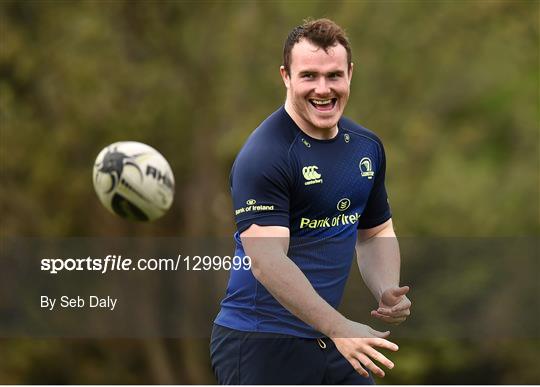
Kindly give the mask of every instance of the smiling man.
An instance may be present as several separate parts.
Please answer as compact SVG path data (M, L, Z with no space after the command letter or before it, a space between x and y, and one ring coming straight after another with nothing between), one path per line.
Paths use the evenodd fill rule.
M349 97L353 66L349 42L343 30L329 19L318 19L296 27L287 38L280 72L287 91L286 104L268 117L252 134L238 155L231 172L231 189L237 226L235 256L251 256L252 270L232 270L226 294L215 322L211 343L212 367L220 384L373 384L371 373L384 377L382 366L392 369L394 365L379 349L398 350L397 345L387 340L388 332L379 332L366 325L349 320L336 310L341 300L356 248L358 264L362 277L379 304L370 315L391 324L402 323L410 313L411 303L406 294L410 288L399 286L400 258L385 187L386 160L382 143L372 132L342 116Z
M335 137L338 132L337 124L342 115L348 100L353 67L349 45L344 35L337 34L321 35L318 42L305 38L297 40L296 34L301 34L303 30L297 28L286 42L284 58L284 65L279 69L287 90L287 97L285 105L285 109L294 121L307 135L320 139L330 139ZM332 42L335 38L339 44ZM294 64L291 63L294 56Z

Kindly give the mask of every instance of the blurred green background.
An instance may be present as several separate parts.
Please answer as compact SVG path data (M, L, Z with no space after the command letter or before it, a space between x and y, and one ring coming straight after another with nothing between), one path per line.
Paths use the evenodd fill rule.
M285 92L279 74L283 43L289 31L307 17L330 17L345 28L351 40L355 70L347 115L375 132L384 140L387 156L387 185L398 235L418 237L537 237L540 233L539 29L540 5L538 1L155 1L1 1L0 6L0 184L1 237L20 236L229 236L235 231L228 189L228 175L233 159L250 132L284 101ZM0 343L0 383L215 383L208 362L208 339L119 340L3 339ZM530 339L470 340L411 339L401 344L402 350L393 357L398 367L379 383L539 383L539 335ZM170 161L177 182L174 207L159 221L149 224L130 223L109 214L98 201L91 185L91 169L97 153L107 144L122 140L138 140L157 148ZM531 270L539 269L537 256ZM538 302L530 307L538 313Z

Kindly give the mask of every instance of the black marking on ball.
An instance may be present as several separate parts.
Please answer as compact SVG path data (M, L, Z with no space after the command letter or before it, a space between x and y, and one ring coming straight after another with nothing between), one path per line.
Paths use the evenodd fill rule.
M122 177L121 182L121 184L142 199L148 202L150 202L151 201L133 187L124 179Z
M134 161L140 154L129 156L117 150L117 147L107 150L107 152L103 158L102 162L97 165L99 167L98 172L105 173L111 177L111 187L104 193L108 193L112 192L120 180L125 165L130 165L136 168L140 176L141 182L143 178L143 174L139 166Z
M148 221L149 217L139 208L123 196L117 193L113 195L111 203L113 211L118 215L124 218L137 220L140 221Z

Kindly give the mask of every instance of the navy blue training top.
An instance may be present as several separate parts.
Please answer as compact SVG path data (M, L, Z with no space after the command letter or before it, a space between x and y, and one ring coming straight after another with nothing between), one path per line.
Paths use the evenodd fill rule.
M381 224L391 217L385 186L385 156L382 144L375 134L346 118L341 118L338 123L338 133L333 139L325 140L314 139L302 132L282 106L264 121L250 136L239 153L232 168L230 179L237 231L235 235L236 248L235 255L241 257L246 256L239 235L253 224L264 226L282 226L290 229L289 258L301 269L319 295L336 309L341 300L353 257L358 228L371 228ZM225 298L221 303L221 309L215 320L216 324L243 331L279 333L308 338L321 337L319 333L285 309L255 278L251 271L242 269L231 271Z

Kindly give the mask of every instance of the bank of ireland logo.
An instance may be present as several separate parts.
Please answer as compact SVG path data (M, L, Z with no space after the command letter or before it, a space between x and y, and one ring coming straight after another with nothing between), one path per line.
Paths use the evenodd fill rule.
M371 180L374 174L372 167L372 163L370 159L371 158L365 157L360 160L359 164L359 168L361 172L361 177L366 177Z
M314 165L310 166L307 166L303 167L302 172L304 179L306 180L304 184L309 185L321 183L323 182L322 177L321 179L322 175L318 172L318 167Z
M351 203L349 199L347 198L342 198L337 204L337 208L339 211L343 211L347 210L350 206Z
M250 199L246 201L247 206L248 205L252 205L256 204L256 200L254 199Z

